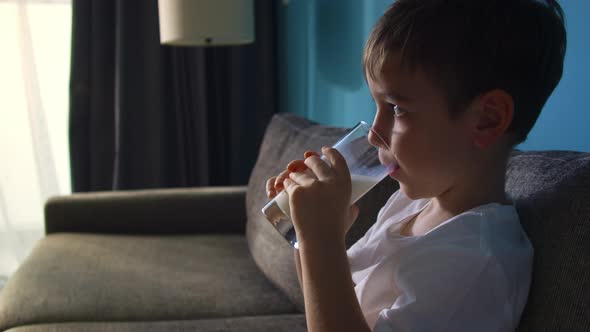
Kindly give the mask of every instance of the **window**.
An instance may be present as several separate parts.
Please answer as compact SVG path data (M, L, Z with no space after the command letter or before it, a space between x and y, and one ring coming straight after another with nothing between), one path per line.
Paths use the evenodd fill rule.
M29 0L0 0L0 43L3 49L0 53L0 169L0 274L5 276L13 272L43 233L43 204L49 196L70 193L70 179L68 137L68 114L71 30L71 1Z

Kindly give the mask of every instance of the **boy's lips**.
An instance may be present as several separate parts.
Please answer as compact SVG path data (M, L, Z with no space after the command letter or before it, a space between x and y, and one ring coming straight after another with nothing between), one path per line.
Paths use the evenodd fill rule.
M393 176L399 169L400 168L398 164L389 164L391 165L387 165L387 171L390 176Z
M392 176L400 169L399 162L398 164L397 159L394 153L392 153L388 150L387 150L380 148L379 151L379 159L380 163L386 167L386 170L389 175Z

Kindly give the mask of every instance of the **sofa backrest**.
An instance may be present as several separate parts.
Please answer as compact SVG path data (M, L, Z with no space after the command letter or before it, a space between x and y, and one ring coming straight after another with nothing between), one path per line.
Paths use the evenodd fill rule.
M515 202L522 225L533 245L535 251L532 282L527 304L524 310L520 325L517 331L590 331L590 153L562 151L533 151L531 152L515 152L509 161L506 185L506 190Z
M524 311L518 331L590 331L590 153L559 151L527 152L515 151L508 164L506 190L515 203L523 226L535 249L532 284L527 305ZM251 254L259 267L271 281L279 288L303 311L303 299L297 279L292 248L266 220L260 211L266 202L265 183L267 178L282 171L289 161L302 158L303 152L309 149L319 150L320 146L332 144L345 133L346 129L321 126L292 114L282 113L274 116L266 131L256 164L251 175L247 193L247 207L248 219L246 233ZM357 203L362 212L347 236L348 247L364 234L373 223L380 208L398 187L396 181L386 178Z

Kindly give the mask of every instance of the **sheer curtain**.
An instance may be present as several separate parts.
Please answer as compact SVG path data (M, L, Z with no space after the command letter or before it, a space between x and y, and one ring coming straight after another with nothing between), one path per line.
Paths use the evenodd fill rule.
M27 255L43 234L43 203L51 196L70 192L67 133L69 64L70 59L71 6L69 1L33 0L0 0L0 41L2 48L0 55L0 162L0 288Z

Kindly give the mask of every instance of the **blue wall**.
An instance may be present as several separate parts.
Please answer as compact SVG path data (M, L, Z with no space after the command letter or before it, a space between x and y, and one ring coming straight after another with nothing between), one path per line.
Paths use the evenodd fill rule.
M362 120L371 122L374 114L374 105L362 75L361 64L363 45L373 25L392 0L283 0L279 10L279 56L281 89L280 93L281 111L296 113L323 124L338 126L351 126ZM590 12L590 0L561 0L566 15L568 34L568 46L562 80L548 101L528 140L518 147L525 150L547 150L551 149L574 150L590 152L590 108L582 101L590 91L590 47L586 33L590 28L590 24L587 17Z

